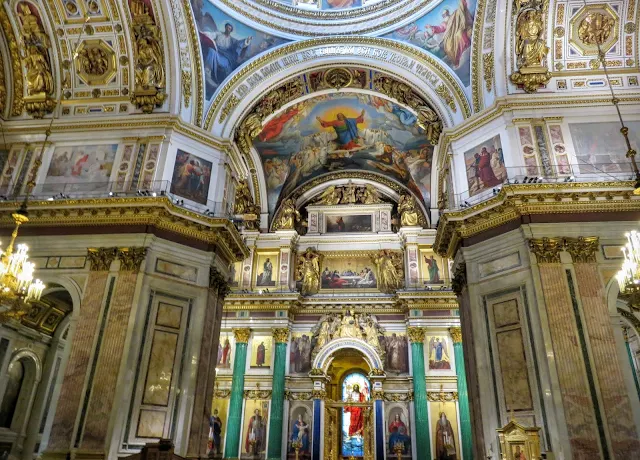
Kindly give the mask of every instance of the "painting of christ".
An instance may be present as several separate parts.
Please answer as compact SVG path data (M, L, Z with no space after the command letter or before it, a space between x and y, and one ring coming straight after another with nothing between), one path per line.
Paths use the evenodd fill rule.
M352 456L361 458L364 454L364 424L366 407L361 404L370 400L370 388L369 383L365 375L359 372L353 372L345 377L343 384L343 402L347 403L343 410L342 425L342 455L346 457ZM348 404L353 402L353 406Z

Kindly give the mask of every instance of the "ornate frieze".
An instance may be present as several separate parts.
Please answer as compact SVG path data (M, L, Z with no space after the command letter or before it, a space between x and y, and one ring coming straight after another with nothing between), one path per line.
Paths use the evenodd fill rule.
M411 327L407 328L407 335L411 343L423 343L424 341L426 330L424 327Z
M249 328L233 328L232 331L233 332L236 343L248 343L249 337L250 339L251 329Z
M427 397L428 401L433 402L449 402L458 400L458 392L447 392L441 391L439 392L428 392Z
M582 263L595 263L596 261L595 255L599 248L599 237L583 237L581 236L576 238L565 238L564 243L566 252L569 252L572 257L573 262Z
M118 254L118 248L114 247L108 248L103 247L99 248L88 248L87 253L87 257L89 261L91 271L109 271L111 264L115 259Z
M394 392L384 391L384 400L388 402L408 402L413 401L413 391L409 390L408 392Z
M243 397L247 400L266 400L271 399L272 390L263 390L257 389L255 390L244 390Z
M538 239L529 239L529 248L536 256L538 263L560 263L560 252L563 250L564 242L562 238L549 238L546 237Z
M310 392L296 392L288 390L285 390L285 399L292 401L309 401L313 399L313 394Z
M119 248L117 253L117 257L121 264L120 267L120 271L129 271L138 272L143 261L145 260L148 248L144 247L132 247L130 248Z

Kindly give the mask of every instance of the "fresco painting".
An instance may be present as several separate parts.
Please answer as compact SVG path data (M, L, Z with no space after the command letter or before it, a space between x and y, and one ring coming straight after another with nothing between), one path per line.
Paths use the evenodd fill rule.
M357 232L372 232L372 214L366 215L326 215L326 233L332 233Z
M108 144L106 145L89 145L58 147L54 150L43 186L43 192L70 191L78 190L87 191L107 190L118 146L117 144Z
M202 204L206 204L208 196L212 166L212 162L203 159L197 156L178 149L177 151L170 191L182 197Z
M578 165L579 173L584 174L613 173L630 171L630 163L626 156L627 148L623 138L620 134L620 124L613 122L608 123L597 122L590 123L569 124L569 129L572 137ZM624 122L629 129L629 138L632 148L637 151L640 146L640 122Z
M294 105L277 114L265 124L262 131L254 141L254 146L261 155L267 184L268 202L270 212L274 211L280 198L287 196L300 185L318 176L347 169L373 172L390 178L406 186L418 196L422 196L428 209L430 200L430 182L433 147L428 142L422 129L416 125L416 116L406 109L378 96L342 92L338 94L329 94L315 97Z
M473 196L483 191L502 184L507 178L507 171L505 167L503 152L499 134L464 152L464 158L467 176L469 196Z
M471 41L477 0L444 0L438 6L422 17L384 36L386 38L395 39L413 44L443 60L446 64L450 66L466 87L470 86L470 63Z
M346 9L358 7L362 6L362 0L321 0L322 9L329 10Z
M321 289L373 289L377 288L377 279L373 264L369 256L349 255L342 257L324 257L321 269Z
M206 87L205 92L206 99L210 100L217 89L223 81L241 65L261 53L275 46L288 42L288 40L258 31L233 18L220 10L207 0L191 0L200 40L203 57Z

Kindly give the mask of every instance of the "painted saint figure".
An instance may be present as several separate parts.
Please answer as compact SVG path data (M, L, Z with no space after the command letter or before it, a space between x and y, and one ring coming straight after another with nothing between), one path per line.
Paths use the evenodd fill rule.
M403 446L403 453L411 453L410 439L407 428L405 424L401 419L400 414L395 414L394 420L389 424L389 443L388 447L390 452L395 452L394 448L397 443L401 443Z
M424 256L424 260L428 267L429 277L429 283L439 283L441 282L439 274L439 269L437 261L432 254L430 257Z
M337 113L337 119L332 121L323 121L319 116L317 119L323 128L333 127L337 136L337 143L339 144L339 148L345 150L351 150L358 147L359 135L357 125L363 123L364 121L365 110L363 109L360 115L356 118L348 118L342 113Z
M210 418L209 450L209 452L213 454L217 454L222 453L221 439L222 439L221 432L222 434L222 421L218 414L218 410L214 408L213 414Z
M265 362L266 348L263 341L259 344L257 348L256 361L256 365L260 367L262 367L263 366Z
M256 454L262 452L264 449L264 444L266 428L266 424L263 418L260 414L260 410L255 408L254 414L250 419L248 424L246 437L245 440L245 452Z
M446 346L446 342L437 337L430 340L429 368L431 369L446 370L451 369L451 365L450 360L447 353Z
M454 431L445 413L441 411L440 417L436 423L436 460L457 460Z
M252 36L242 39L234 38L231 34L234 29L233 25L227 21L224 27L224 31L220 31L206 32L200 31L200 36L203 47L203 53L205 53L205 67L210 73L210 77L216 84L220 84L242 61L252 40Z
M495 175L493 169L491 165L491 155L488 151L486 147L483 147L481 151L479 156L478 167L478 171L479 177L483 184L485 188L492 187L499 185L501 182Z
M439 25L426 25L427 32L431 31L431 35L436 34L443 34L440 46L445 55L452 64L454 69L459 68L461 58L463 54L471 45L471 36L473 21L473 17L468 7L466 0L460 0L459 6L452 14L448 8L445 8L442 13L443 22Z
M224 345L221 346L219 350L219 355L218 364L222 367L229 367L230 363L230 353L231 349L230 342L227 336L224 341Z
M309 453L309 426L304 420L302 414L299 414L296 421L293 423L291 433L290 442L299 442L300 446L299 453ZM291 451L296 451L292 446Z
M515 446L514 459L515 460L527 460L525 453L521 450L521 446L517 445Z
M262 273L258 275L257 285L262 286L270 286L275 284L272 280L273 267L272 263L268 257L263 264L263 269Z
M344 406L344 413L350 413L350 421L347 435L350 437L355 436L362 436L364 425L364 411L363 407L351 406ZM349 396L349 402L365 402L365 395L360 392L360 388L358 384L354 384L351 394Z

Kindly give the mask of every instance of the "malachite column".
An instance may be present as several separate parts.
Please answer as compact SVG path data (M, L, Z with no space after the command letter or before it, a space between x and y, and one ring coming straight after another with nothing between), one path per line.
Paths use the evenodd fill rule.
M633 355L629 343L628 331L627 328L623 328L623 332L624 336L625 344L629 360L634 381L638 396L640 399L640 383L638 378L638 374L635 367L634 362Z
M229 415L227 427L227 432L225 444L225 459L237 459L240 457L239 452L239 447L241 428L242 410L244 390L244 379L247 351L247 346L250 334L250 328L238 328L233 330L236 344L235 349L234 364L229 409Z
M425 371L424 352L424 347L425 329L421 327L408 327L408 334L411 343L412 361L412 369L414 400L415 421L416 433L416 451L418 459L431 459L428 414Z
M457 376L458 399L460 422L460 427L462 450L464 460L470 460L473 458L472 449L472 433L470 417L470 411L466 378L462 342L462 333L459 327L449 328L449 331L453 341L456 372Z
M289 333L289 328L272 328L275 345L275 352L273 370L272 390L270 414L268 443L267 454L267 459L272 460L281 460L282 444L283 414L286 352Z

